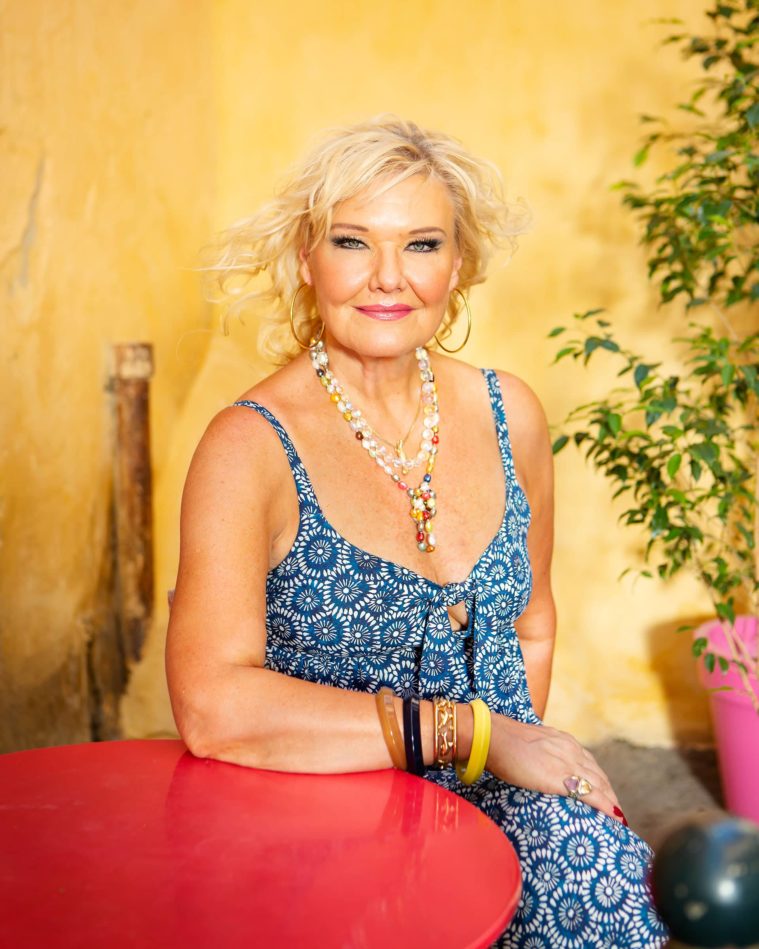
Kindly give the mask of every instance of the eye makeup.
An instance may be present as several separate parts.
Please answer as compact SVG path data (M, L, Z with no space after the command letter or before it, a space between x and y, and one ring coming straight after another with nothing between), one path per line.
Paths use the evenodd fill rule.
M407 248L421 248L418 252L425 253L437 251L443 243L442 239L434 238L421 238L410 242ZM356 247L367 246L362 240L356 237L347 235L335 235L330 238L330 242L335 246L350 249L356 249Z

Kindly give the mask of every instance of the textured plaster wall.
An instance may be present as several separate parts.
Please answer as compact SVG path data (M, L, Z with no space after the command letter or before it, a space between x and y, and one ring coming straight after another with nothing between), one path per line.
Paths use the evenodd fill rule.
M36 694L55 676L75 688L104 546L108 473L106 414L103 407L103 347L118 336L153 338L158 350L155 401L156 618L143 663L134 671L121 716L126 735L161 735L173 728L163 679L164 593L176 576L179 499L190 454L211 415L267 371L255 353L256 326L233 326L230 337L220 336L201 303L193 277L180 269L214 230L246 214L268 197L282 171L323 127L390 110L451 132L502 168L511 192L528 198L536 219L513 261L472 294L475 328L464 356L473 363L513 370L531 382L556 422L572 402L593 393L593 378L550 364L554 348L545 338L551 327L592 306L606 306L638 345L663 349L663 322L650 292L633 222L608 185L629 174L640 133L637 112L658 112L684 97L693 68L654 48L661 30L643 23L653 16L680 16L697 22L699 5L686 0L503 2L476 1L465 8L451 0L342 5L289 0L274 6L231 0L194 4L144 1L118 6L102 3L6 4L4 104L15 128L10 159L14 182L4 223L4 275L13 344L11 374L0 382L14 398L13 440L2 439L11 485L5 500L3 662L14 689ZM618 528L605 485L574 455L558 458L555 584L561 622L548 720L589 742L613 734L643 743L709 740L705 710L684 641L671 630L708 607L688 581L662 589L646 581L616 580L642 543Z
M104 0L29 0L0 3L0 97L2 168L0 247L3 372L0 376L0 514L2 531L0 553L0 749L85 739L90 736L86 644L108 624L104 579L109 570L110 420L106 387L109 345L124 340L151 340L157 365L152 416L156 472L164 470L169 436L202 359L204 346L182 344L183 333L209 321L193 275L183 269L195 262L196 247L207 237L215 188L210 110L211 43L207 4L167 0L115 3Z

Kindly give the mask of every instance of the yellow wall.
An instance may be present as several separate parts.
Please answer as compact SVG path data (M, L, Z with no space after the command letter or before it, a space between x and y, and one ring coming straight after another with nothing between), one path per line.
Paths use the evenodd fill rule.
M0 4L2 36L2 176L0 226L3 372L0 376L2 545L0 549L0 748L88 738L86 642L104 623L101 582L109 554L110 431L106 384L109 345L120 340L152 340L157 367L152 418L156 470L163 470L170 433L205 353L194 337L183 343L183 333L208 324L207 309L199 299L196 276L182 269L194 264L197 246L207 239L215 190L214 154L211 132L210 27L206 5L162 0L115 4L104 0L28 0Z
M515 371L534 385L553 420L592 389L588 375L548 366L554 351L545 334L574 311L602 304L628 326L637 344L659 346L661 330L633 223L608 184L632 172L630 158L641 136L636 113L660 111L687 95L685 83L696 67L682 65L674 52L653 52L662 29L643 25L647 17L696 15L692 0L533 2L390 0L383 5L295 2L267 5L241 0L170 2L23 4L18 0L3 11L19 40L8 43L13 59L4 87L18 142L10 158L15 180L9 231L3 252L21 246L6 266L15 355L11 375L0 382L19 402L13 446L6 460L12 483L7 500L5 558L13 604L4 640L12 681L42 683L80 652L104 543L107 464L102 389L104 343L119 336L153 338L159 359L154 391L156 502L156 619L144 660L135 671L122 709L125 732L133 736L171 733L172 723L163 680L164 591L175 582L179 494L190 454L209 417L266 371L255 354L255 326L234 327L230 338L219 337L184 266L214 229L243 216L268 197L281 172L323 127L390 110L451 132L502 168L512 193L525 195L535 210L535 225L514 259L471 295L476 325L465 358ZM558 459L556 589L561 622L549 721L589 741L616 734L641 743L709 740L705 711L684 641L670 630L708 607L687 580L667 588L616 578L640 546L639 539L617 528L605 485L575 456ZM23 238L41 156L48 156L36 209L37 230L27 266Z

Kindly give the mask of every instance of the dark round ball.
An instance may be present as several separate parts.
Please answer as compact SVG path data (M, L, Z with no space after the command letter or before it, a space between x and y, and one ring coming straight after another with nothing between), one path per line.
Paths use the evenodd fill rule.
M745 819L706 817L690 820L672 832L660 847L653 863L651 878L654 899L661 915L676 940L699 947L746 947L759 943L759 827Z

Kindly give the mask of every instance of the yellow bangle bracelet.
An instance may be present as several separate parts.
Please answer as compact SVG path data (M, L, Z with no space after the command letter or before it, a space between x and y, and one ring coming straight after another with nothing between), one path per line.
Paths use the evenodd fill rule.
M377 710L382 728L383 736L395 768L402 770L407 770L406 756L403 739L398 723L393 701L394 694L389 688L383 687L376 695Z
M456 771L459 778L464 784L469 785L475 782L483 773L487 759L491 734L491 720L489 708L482 699L477 698L470 703L474 719L472 744L469 758L465 766L462 762L456 762Z

